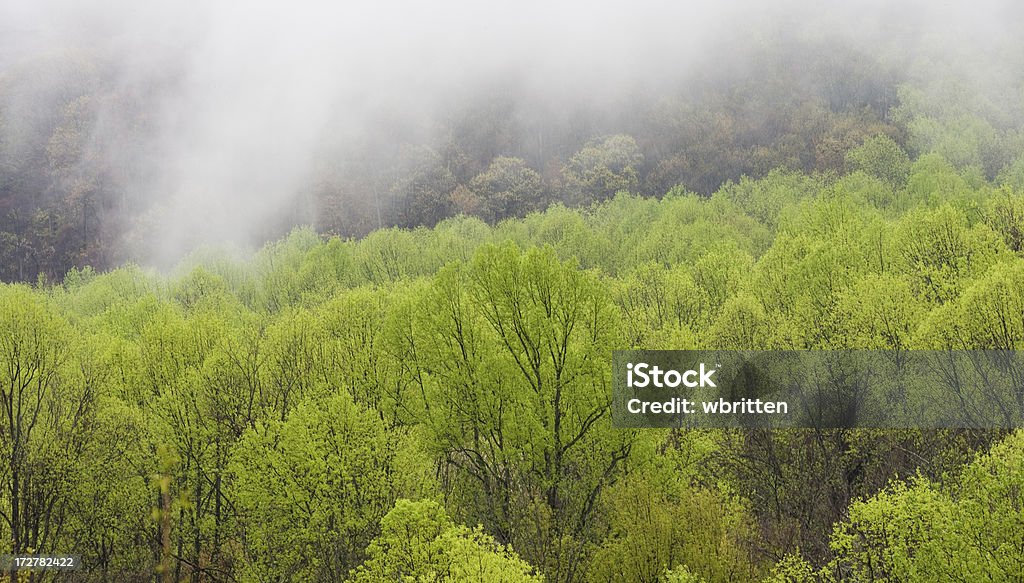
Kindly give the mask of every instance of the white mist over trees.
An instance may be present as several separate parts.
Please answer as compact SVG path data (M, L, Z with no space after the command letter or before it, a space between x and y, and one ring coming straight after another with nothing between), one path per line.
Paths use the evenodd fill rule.
M882 577L910 581L1010 579L1024 561L1024 439L1004 430L632 431L611 426L612 349L894 350L1024 349L1024 52L1018 32L1021 10L1010 2L730 2L724 5L633 3L256 4L14 1L0 5L0 553L81 554L83 565L67 581L446 581L849 582ZM264 245L252 255L224 249Z
M937 7L925 2L785 2L665 3L661 2L379 3L160 2L142 5L119 0L30 2L18 0L0 9L0 56L1 252L11 265L3 279L60 278L70 266L110 266L128 259L167 266L201 243L258 245L298 224L313 224L320 232L359 237L381 226L427 226L462 210L494 222L558 202L574 205L605 199L621 188L657 197L678 183L706 195L745 174L759 177L779 165L802 170L843 170L844 153L879 132L926 150L945 139L919 114L935 95L952 94L995 125L1020 125L1020 58L1010 58L1020 11L1009 2L956 3ZM541 176L540 194L528 204L497 203L510 192L494 179L492 163L505 156ZM579 168L601 156L595 146L636 140L633 168ZM960 129L982 142L999 129L960 119ZM970 153L951 152L995 175L1009 160L976 161ZM958 88L934 83L936 69L954 73ZM897 94L896 85L916 81L915 89ZM898 113L915 102L913 120Z

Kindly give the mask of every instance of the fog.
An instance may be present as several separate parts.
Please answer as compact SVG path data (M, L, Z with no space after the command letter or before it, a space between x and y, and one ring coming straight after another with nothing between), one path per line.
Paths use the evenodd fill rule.
M991 86L994 92L1012 62L1002 57L1014 49L1022 11L1011 2L772 2L537 2L250 2L6 1L0 9L0 75L33 68L48 55L77 55L100 69L99 79L143 111L128 122L123 99L99 103L89 129L100 156L133 199L144 200L146 217L123 244L134 248L126 255L165 265L201 243L259 244L280 220L315 221L304 199L322 166L350 151L350 143L392 146L431 140L437 121L465 104L496 98L514 100L516 115L531 117L531 108L546 111L536 119L570 118L575 110L622 112L634 101L700 83L710 72L737 71L770 39L793 37L846 45L927 78L934 67L956 68L968 84ZM27 93L5 93L8 131L22 122L36 105ZM16 137L3 144L10 153L19 149Z

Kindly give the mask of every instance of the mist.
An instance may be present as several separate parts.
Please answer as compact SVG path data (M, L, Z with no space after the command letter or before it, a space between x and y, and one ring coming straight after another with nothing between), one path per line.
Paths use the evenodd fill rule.
M747 1L704 3L643 2L377 3L162 2L94 1L32 2L17 0L0 7L0 79L37 79L0 94L6 159L15 160L30 148L19 141L33 131L33 114L48 98L68 109L60 89L68 78L83 74L86 90L113 96L87 102L68 167L55 178L70 191L102 169L103 181L119 193L132 221L113 223L107 236L108 262L129 259L166 267L200 244L256 246L296 224L320 224L322 211L312 200L325 181L344 184L353 168L372 166L332 211L344 216L352 205L376 205L365 227L335 234L352 237L395 222L381 219L381 192L388 189L395 163L412 146L439 147L445 133L466 122L463 112L494 107L510 118L515 138L497 142L490 155L520 155L544 175L547 157L563 162L575 147L629 125L631 111L682 94L699 94L706 83L737 83L757 70L758 56L779 39L815 46L840 46L906 78L927 81L938 66L978 94L980 107L1001 110L1010 124L1018 113L1001 106L1000 96L1019 103L1019 42L1015 37L1023 14L1012 2L930 3L784 1L769 5ZM557 146L551 151L545 133L563 126ZM52 138L46 146L50 160L61 151Z

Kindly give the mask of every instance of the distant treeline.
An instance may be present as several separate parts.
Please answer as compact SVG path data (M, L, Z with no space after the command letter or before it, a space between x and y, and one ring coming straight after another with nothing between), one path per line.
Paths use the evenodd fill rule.
M190 258L169 278L128 266L109 271L71 270L58 286L0 285L0 553L79 553L86 567L65 581L593 581L1013 581L1024 563L1024 444L1021 433L957 431L690 431L614 429L609 420L611 350L625 348L916 349L969 348L1024 349L1024 199L1020 185L997 185L969 165L959 170L937 153L913 159L884 133L845 153L842 174L775 170L762 179L741 179L705 197L676 188L655 199L622 193L583 210L556 206L493 226L467 216L443 220L432 228L378 230L355 242L300 229L245 260L210 251Z
M378 228L430 226L458 214L479 217L490 224L543 209L556 202L575 208L610 199L619 190L657 198L678 185L704 196L744 176L759 178L778 168L824 174L851 171L847 153L873 136L886 135L913 156L937 150L959 170L970 168L981 178L993 179L1002 174L1020 182L1024 173L1018 106L980 98L977 89L960 87L955 79L937 88L907 73L904 65L867 56L839 43L775 41L679 82L641 88L617 105L553 107L512 84L473 93L423 119L387 118L369 124L372 130L316 153L312 178L273 224L262 226L261 241L276 239L298 224L312 224L320 234L359 238ZM160 222L172 220L154 182L161 164L160 152L146 151L159 123L161 86L124 86L111 64L89 53L58 53L30 59L8 69L0 79L0 281L34 281L40 276L58 282L71 267L109 268L130 260L143 261L158 241L150 240Z

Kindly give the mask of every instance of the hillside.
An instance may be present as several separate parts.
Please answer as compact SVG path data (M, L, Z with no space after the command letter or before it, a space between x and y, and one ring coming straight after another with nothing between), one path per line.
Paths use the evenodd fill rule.
M624 194L585 209L553 208L492 226L470 216L447 219L432 228L377 230L361 240L324 239L303 228L249 256L199 251L166 276L129 266L103 273L73 269L59 286L0 288L4 404L16 413L1 432L14 453L4 477L24 486L1 496L4 517L16 516L20 548L72 549L115 580L141 580L164 565L181 577L199 571L206 579L388 580L396 573L507 580L588 581L655 580L711 581L812 580L812 570L848 581L870 572L920 572L926 580L985 575L1008 581L1022 558L1008 549L1024 540L1019 524L1021 435L995 431L678 431L613 429L608 418L610 350L630 347L805 349L1021 348L1024 344L1024 265L1020 238L1024 209L1021 192L957 170L936 154L910 159L884 136L849 152L850 174L813 176L783 171L726 185L707 198L676 189L657 199ZM945 554L985 557L951 564L934 559ZM970 511L983 499L990 511Z

